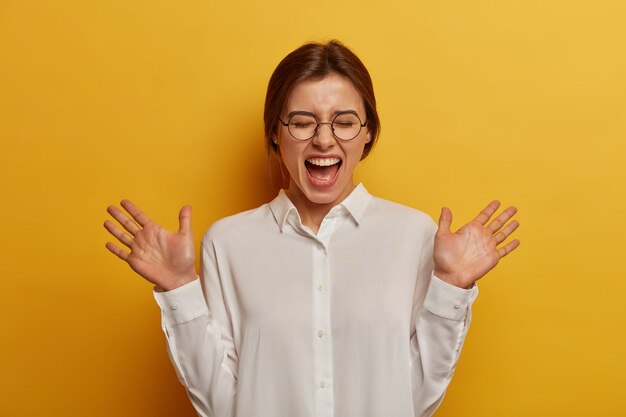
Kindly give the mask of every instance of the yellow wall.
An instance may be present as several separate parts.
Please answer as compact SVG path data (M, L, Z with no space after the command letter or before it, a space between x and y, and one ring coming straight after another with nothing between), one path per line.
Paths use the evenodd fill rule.
M359 170L359 176L373 193L423 210L436 217L442 204L452 206L456 219L467 220L492 197L519 206L521 248L481 283L473 324L456 375L438 416L625 416L622 390L626 384L626 270L624 237L626 233L626 35L624 2L616 0L442 1L251 1L247 4L210 1L20 1L0 0L0 187L1 203L0 416L194 416L168 362L151 287L105 250L106 232L102 227L106 206L129 196L160 222L175 228L177 210L184 202L193 204L196 239L216 218L259 205L272 197L274 190L268 183L262 139L262 105L267 81L279 58L305 41L338 38L354 48L372 71L384 129L378 148Z

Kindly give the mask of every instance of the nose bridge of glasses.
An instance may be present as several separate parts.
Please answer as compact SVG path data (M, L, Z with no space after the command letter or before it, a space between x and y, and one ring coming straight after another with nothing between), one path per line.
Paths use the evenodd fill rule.
M329 125L331 132L333 132L334 134L335 129L333 124L334 122L335 121L331 121L327 122L317 122L316 131L317 134L319 131L320 125Z
M326 138L334 140L336 139L335 130L333 124L333 122L317 122L317 125L315 131L313 135L313 139L317 142ZM321 125L328 125L329 127L329 132L327 132L331 134L324 135L320 130Z

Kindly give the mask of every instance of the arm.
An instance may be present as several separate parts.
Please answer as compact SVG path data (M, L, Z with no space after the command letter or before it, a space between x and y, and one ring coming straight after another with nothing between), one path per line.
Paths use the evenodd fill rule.
M191 283L169 292L153 292L161 309L163 330L166 336L168 353L180 381L186 388L190 399L198 414L203 417L225 417L231 415L236 391L237 357L233 342L232 331L222 296L221 283L213 261L209 255L207 250L203 245L202 252L202 280L198 279ZM210 311L206 304L208 300Z
M107 219L103 226L130 252L111 242L106 242L107 249L124 261L138 274L156 286L155 297L162 311L162 326L167 339L168 352L181 382L186 388L193 405L202 417L230 417L234 397L236 376L236 361L230 328L222 299L221 285L214 261L203 247L202 254L202 275L205 280L205 295L195 270L194 240L191 225L191 206L184 206L179 213L180 229L175 233L165 229L153 221L130 201L124 200L120 203L127 213L112 205L107 210L122 228Z
M414 307L415 327L411 339L411 370L414 413L415 417L427 417L432 415L441 403L455 370L471 319L471 306L478 293L477 287L466 290L448 284L432 274L434 265L432 252L434 229L424 241L420 262L420 267Z
M507 222L516 212L515 207L509 207L487 225L487 223L499 207L499 202L493 201L474 219L453 234L450 230L452 215L448 208L443 209L433 243L433 232L426 234L420 261L420 268L414 308L415 330L411 340L414 411L416 417L426 417L432 415L441 402L454 372L471 319L471 306L477 295L476 281L497 265L500 259L512 251L519 245L519 241L514 240L499 248L498 247L519 225L517 221ZM420 295L425 291L426 296L422 304ZM429 283L426 291L424 281Z

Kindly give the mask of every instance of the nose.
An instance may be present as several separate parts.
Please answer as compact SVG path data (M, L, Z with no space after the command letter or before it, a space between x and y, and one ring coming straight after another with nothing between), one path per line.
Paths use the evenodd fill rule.
M324 149L334 146L336 140L332 128L332 122L320 122L316 133L313 138L313 144L317 147ZM326 124L328 126L322 126Z

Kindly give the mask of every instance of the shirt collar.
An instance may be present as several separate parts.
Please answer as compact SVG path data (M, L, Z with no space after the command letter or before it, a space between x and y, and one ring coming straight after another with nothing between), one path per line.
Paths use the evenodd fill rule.
M351 193L338 205L332 208L327 216L335 216L337 212L336 208L342 207L354 220L358 224L360 224L366 209L372 197L361 182L359 183ZM281 189L277 197L270 202L269 206L279 227L282 232L287 221L290 215L296 216L300 222L300 218L296 208L286 195L285 191Z

